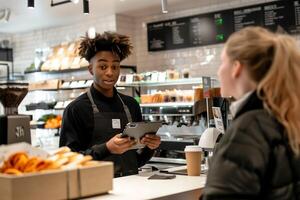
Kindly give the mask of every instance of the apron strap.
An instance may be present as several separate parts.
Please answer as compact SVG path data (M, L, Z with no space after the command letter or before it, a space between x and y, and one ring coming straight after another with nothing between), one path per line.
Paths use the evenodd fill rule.
M123 105L124 110L126 114L128 122L132 122L132 118L128 107L123 101L119 94L117 92L117 95L122 103Z
M118 93L117 91L117 95L121 102L123 106L123 108L125 112L128 122L132 122L132 117L129 110L128 106L124 103L122 99ZM87 92L87 95L92 105L94 115L95 113L99 113L99 110L95 103L91 94L91 88L89 88Z
M96 105L91 94L91 88L89 88L87 92L87 95L92 105L93 113L96 114L94 113L99 113L99 110Z

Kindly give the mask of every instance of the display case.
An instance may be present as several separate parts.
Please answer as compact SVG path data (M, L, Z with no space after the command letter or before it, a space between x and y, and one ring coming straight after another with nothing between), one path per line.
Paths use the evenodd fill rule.
M143 120L148 121L162 121L163 125L158 132L162 139L162 144L152 161L156 162L156 160L183 164L185 162L183 154L183 150L186 145L197 144L202 132L208 127L207 109L214 105L219 107L223 102L218 99L220 95L217 79L210 79L209 97L204 98L203 77L187 77L173 76L163 75L156 72L153 72L155 78L146 78L153 75L147 72L142 78L136 72L135 66L122 66L120 76L116 86L119 92L135 97L140 104ZM35 135L37 139L32 141L36 146L55 148L58 144L58 138L60 129L58 116L62 116L64 108L74 99L84 92L89 88L93 81L91 76L86 68L80 68L61 71L39 72L26 73L25 78L30 82L29 93L20 106L20 113L32 115L32 131ZM48 119L53 121L47 123ZM209 110L210 116L212 116L210 109Z
M160 169L185 164L184 149L186 145L197 145L201 135L209 125L208 121L212 121L213 117L211 109L212 106L220 107L226 114L227 106L225 99L221 98L219 84L216 79L207 77L192 77L185 77L182 75L169 77L161 72L153 72L155 78L149 78L145 81L145 77L152 73L147 71L147 75L144 75L140 78L131 77L121 78L122 82L118 85L125 87L134 87L139 88L140 96L140 105L142 112L143 119L146 121L162 121L163 125L159 130L157 134L161 137L161 145L150 161L150 165L155 166ZM209 80L209 87L205 85L203 80L208 80ZM133 81L131 80L139 79L139 81Z
M93 82L92 77L89 73L87 67L81 67L83 68L62 70L26 72L25 74L25 78L29 83L29 92L22 102L19 107L19 113L33 116L32 117L31 125L32 141L33 146L39 146L45 149L54 149L58 147L59 135L62 114L65 108L69 103L87 90ZM136 72L136 66L121 65L121 73L127 74ZM129 95L136 93L134 87L127 87L122 89L122 93Z

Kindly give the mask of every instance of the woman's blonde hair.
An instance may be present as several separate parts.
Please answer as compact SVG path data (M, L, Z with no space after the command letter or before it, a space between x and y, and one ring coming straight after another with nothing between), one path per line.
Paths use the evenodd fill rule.
M291 36L280 34L272 33L261 27L247 27L231 35L226 44L226 53L232 61L238 61L244 64L252 79L258 84L257 91L258 96L263 100L265 108L272 112L280 123L284 126L291 148L298 155L300 155L300 54L296 42Z

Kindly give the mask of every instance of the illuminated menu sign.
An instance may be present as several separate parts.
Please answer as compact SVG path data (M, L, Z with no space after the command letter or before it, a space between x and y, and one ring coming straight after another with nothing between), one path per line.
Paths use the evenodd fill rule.
M292 19L293 18L291 10L293 9L292 6L292 2L287 0L283 1L282 1L265 4L262 6L263 10L263 17L264 21L263 26L273 31L283 31L291 33L291 28L293 24Z
M232 33L241 29L247 26L262 26L274 31L284 31L292 34L295 33L300 33L300 0L284 0L280 1L270 2L258 5L244 7L198 15L152 23L147 24L148 36L148 51L155 51L175 49L216 44L225 42Z
M234 21L234 31L238 31L243 28L247 26L253 26L257 25L262 26L263 24L262 7L260 6L254 6L256 7L252 7L237 9L233 11Z
M210 13L210 14L194 16L189 18L189 33L190 43L187 45L192 47L195 46L208 45L212 44L223 43L228 36L229 36L228 33L232 30L232 26L226 26L226 24L231 24L228 22L232 21L230 13L227 11L222 11L224 12Z
M289 7L291 7L289 12L291 15L292 22L292 26L290 28L289 26L290 33L294 34L296 33L300 33L300 1L298 0L294 0L291 4L290 2L291 6Z

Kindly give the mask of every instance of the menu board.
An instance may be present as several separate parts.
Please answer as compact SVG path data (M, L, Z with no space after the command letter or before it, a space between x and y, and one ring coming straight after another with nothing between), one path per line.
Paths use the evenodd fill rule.
M292 13L290 12L292 9L292 5L290 1L281 1L277 2L270 3L263 5L263 17L264 21L263 26L271 30L272 31L280 31L291 32L290 27L292 23L290 23L292 20Z
M234 31L238 31L247 26L252 26L256 25L261 26L263 25L263 18L262 7L260 6L256 6L252 7L249 7L245 8L237 9L233 11L234 21Z
M151 50L165 50L166 48L166 43L167 31L165 27L164 26L164 22L159 22L161 23L148 24L147 28L148 32L148 49Z
M166 47L168 47L170 49L175 49L179 48L186 47L186 44L189 43L188 38L188 24L186 18L181 18L183 19L179 19L171 21L165 22L164 25L165 26L169 37L166 38Z
M223 12L211 13L205 15L201 15L195 16L189 18L189 34L190 42L189 46L194 47L192 46L197 46L215 44L224 42L228 37L232 29L232 26L226 26L226 24L231 24L228 22L233 21L231 17L230 12L226 11L221 11Z
M290 11L292 22L292 26L289 27L290 33L294 34L299 33L300 33L300 2L299 0L295 0L289 4L291 5Z
M234 32L239 30L247 26L260 26L265 27L273 31L278 31L292 33L300 33L300 0L282 0L256 5L220 11L181 18L151 23L147 24L148 32L148 51L154 51L167 50L191 47L222 43L226 41L229 36Z

